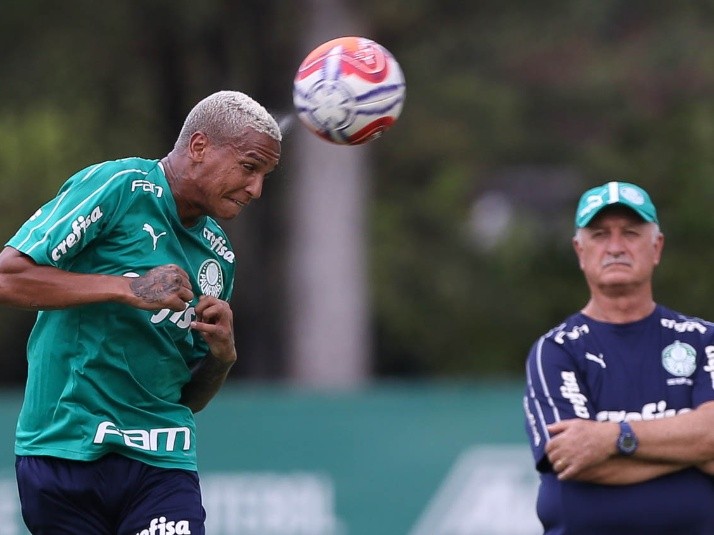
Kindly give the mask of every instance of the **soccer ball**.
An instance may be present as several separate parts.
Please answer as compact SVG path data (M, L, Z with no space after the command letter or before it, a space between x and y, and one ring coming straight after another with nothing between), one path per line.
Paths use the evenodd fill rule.
M401 112L405 97L405 82L401 68L390 52L377 43L367 38L351 36L334 39L317 47L303 60L296 73L293 88L293 101L298 117L308 129L323 139L340 145L356 145L365 143L378 137L395 123Z

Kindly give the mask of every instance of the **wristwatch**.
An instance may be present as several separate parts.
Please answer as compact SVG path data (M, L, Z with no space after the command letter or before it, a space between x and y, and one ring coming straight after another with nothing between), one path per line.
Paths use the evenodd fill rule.
M638 440L632 428L628 422L624 421L619 423L620 428L620 432L616 443L619 454L627 456L630 456L634 454L638 446Z

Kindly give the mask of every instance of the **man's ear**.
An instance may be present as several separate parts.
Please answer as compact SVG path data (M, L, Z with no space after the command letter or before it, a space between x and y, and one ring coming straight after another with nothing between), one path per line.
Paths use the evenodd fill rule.
M664 246L664 235L660 232L655 239L654 248L655 246L655 253L654 264L655 266L659 265L661 258L662 253Z
M583 269L583 265L581 261L581 249L582 249L577 236L575 236L572 240L572 245L578 260L578 263L581 269Z
M188 146L188 151L190 156L193 161L199 162L203 160L205 156L206 148L208 144L207 136L202 132L198 131L191 135Z

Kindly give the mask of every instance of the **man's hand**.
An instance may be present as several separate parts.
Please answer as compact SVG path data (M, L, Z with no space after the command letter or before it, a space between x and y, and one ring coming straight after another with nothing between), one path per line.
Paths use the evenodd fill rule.
M177 265L169 264L150 269L145 275L135 278L131 278L129 284L133 297L130 304L144 310L158 310L166 308L177 312L185 309L194 296L187 273Z
M582 471L591 468L616 453L616 443L619 432L619 427L616 423L604 422L576 418L558 422L547 427L551 437L546 447L546 453L551 464L559 479L573 479Z
M79 273L67 271L48 265L39 265L29 256L11 247L5 247L0 253L0 304L31 310L51 310L98 303L115 302L150 311L160 310L165 308L178 312L186 309L188 304L194 297L186 271L175 265L163 265L152 269L142 276L129 277L96 273Z
M195 309L196 315L196 321L192 322L191 328L201 333L208 345L211 353L216 359L230 367L236 360L236 354L233 324L233 315L228 302L206 295L200 297Z
M233 330L233 315L228 303L214 297L201 296L198 303L195 307L197 318L191 325L192 329L201 333L209 346L210 353L193 369L191 381L185 385L182 391L181 403L190 408L194 413L203 409L219 390L236 360L236 353Z

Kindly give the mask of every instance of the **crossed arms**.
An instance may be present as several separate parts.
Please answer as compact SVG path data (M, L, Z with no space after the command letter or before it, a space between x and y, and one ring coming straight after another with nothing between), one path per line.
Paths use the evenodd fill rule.
M612 422L600 422L577 418L562 421L549 425L547 429L551 437L545 449L554 470L562 480L575 480L614 485L637 483L690 467L695 467L714 476L714 401L710 401L689 412L672 417L654 420L629 422L639 441L639 446L633 457L622 457L617 454L616 442L619 432L619 424Z

